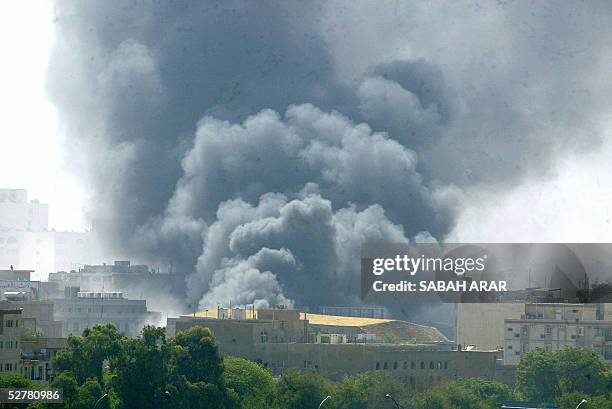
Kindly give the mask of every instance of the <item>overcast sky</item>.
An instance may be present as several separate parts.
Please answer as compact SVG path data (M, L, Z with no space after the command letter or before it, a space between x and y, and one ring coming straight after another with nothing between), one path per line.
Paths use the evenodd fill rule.
M0 151L3 155L0 165L0 188L25 188L29 190L29 198L41 200L50 204L50 226L58 229L69 230L81 230L88 227L82 212L83 204L83 189L78 179L65 170L64 163L66 159L62 145L62 132L57 122L54 108L48 99L45 86L46 73L50 49L54 38L52 4L48 2L37 2L35 6L30 2L9 1L0 3L0 49L3 53L0 68L0 110L3 114L0 123Z

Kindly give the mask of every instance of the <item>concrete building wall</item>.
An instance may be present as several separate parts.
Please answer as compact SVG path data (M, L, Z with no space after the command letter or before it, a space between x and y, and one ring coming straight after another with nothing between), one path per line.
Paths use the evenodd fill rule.
M287 368L311 368L339 381L343 375L375 370L388 371L414 390L426 388L445 381L466 377L482 377L509 382L513 379L513 371L501 366L501 355L496 352L472 351L474 352L439 350L435 345L345 344L326 344L298 341L296 339L308 339L308 322L293 319L289 316L278 315L278 318L285 318L293 325L285 325L281 332L280 320L271 320L271 314L258 314L258 319L244 320L221 319L185 316L168 320L167 330L169 336L194 326L203 326L211 329L219 343L221 354L241 357L259 362L277 375Z
M22 375L36 383L49 383L54 375L53 370L52 361L59 350L67 346L67 338L46 338L36 337L34 338L22 338L21 347L21 352L20 371Z
M414 389L424 389L445 381L468 377L482 377L490 379L499 379L498 370L497 354L493 352L468 352L428 350L420 346L400 346L341 344L258 344L255 349L255 355L244 357L260 362L277 374L288 368L311 368L325 374L335 380L339 380L346 374L353 374L368 371L384 371L390 373Z
M40 231L44 231L48 229L48 205L36 202L0 202L0 230L5 230Z
M159 313L151 313L147 309L145 300L112 299L86 298L74 297L50 300L54 303L55 319L62 322L62 336L66 337L72 333L79 335L87 328L99 324L112 323L122 332L129 336L135 336L139 334L143 326L149 323L157 325L159 318Z
M457 345L464 349L469 345L475 345L477 350L493 350L499 348L503 348L504 342L504 319L519 318L525 313L525 304L520 302L514 303L463 303L457 304L456 332L456 339Z
M539 319L562 320L574 321L581 320L597 320L597 310L598 306L595 304L578 304L544 303L531 303L525 305L525 311L523 315L528 319ZM505 317L509 319L513 317Z
M536 350L557 351L567 347L580 347L592 350L608 363L612 365L612 321L586 321L564 320L534 319L521 319L517 320L505 320L505 332L504 365L518 365L523 354Z
M22 323L21 310L17 309L2 309L0 312L0 376L12 373L19 373L20 369L19 365L21 352L20 348Z
M79 264L87 261L94 254L91 233L87 232L26 231L0 231L0 268L8 268L11 264L16 268L24 268L36 270L32 277L39 280L46 279L49 274L58 271L69 270Z
M55 319L54 306L51 301L27 300L21 301L11 301L10 304L22 309L22 316L24 320L30 321L28 327L35 332L40 332L43 337L55 338L62 337L62 322Z

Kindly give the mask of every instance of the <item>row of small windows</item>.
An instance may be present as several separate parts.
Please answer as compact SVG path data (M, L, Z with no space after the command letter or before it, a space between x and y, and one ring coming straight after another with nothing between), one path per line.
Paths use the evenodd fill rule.
M18 328L19 326L19 320L6 320L5 326L8 328L14 328L12 327Z
M448 369L448 361L441 362L441 361L436 362L430 361L428 365L429 369ZM390 369L388 362L384 362L382 366L382 370L386 370ZM392 369L395 370L399 369L399 365L397 361L392 363ZM426 369L426 361L421 361L419 365L420 369ZM413 360L410 364L410 369L416 369L416 364ZM408 362L404 360L403 365L403 369L408 369ZM376 370L381 370L381 363L377 361L376 366Z
M16 371L18 370L18 366L17 363L13 364L14 363L3 363L5 364L0 363L0 372L4 372L2 371L9 372Z
M19 347L19 342L18 340L12 341L14 340L9 340L3 341L5 340L0 340L0 349L18 349Z

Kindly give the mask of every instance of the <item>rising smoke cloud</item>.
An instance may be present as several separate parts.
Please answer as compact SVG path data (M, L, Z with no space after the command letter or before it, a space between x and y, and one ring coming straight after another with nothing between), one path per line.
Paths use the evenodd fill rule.
M311 4L264 2L70 2L56 1L57 40L48 77L49 90L69 137L68 152L72 165L92 187L90 219L111 253L169 265L186 276L185 302L207 307L221 303L311 305L357 303L360 243L442 239L454 226L458 208L471 189L506 190L526 177L542 177L565 152L591 149L599 144L598 122L610 97L610 80L603 79L610 8L605 3L576 6L535 3L528 7L501 2L397 5L393 8L342 2Z

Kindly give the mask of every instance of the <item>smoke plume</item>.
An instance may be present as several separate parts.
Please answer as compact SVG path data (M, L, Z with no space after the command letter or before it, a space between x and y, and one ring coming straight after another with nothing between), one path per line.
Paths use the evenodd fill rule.
M69 139L67 150L72 166L91 187L89 216L96 232L105 240L109 253L168 265L185 276L185 302L207 307L222 304L350 305L358 303L359 251L363 242L403 242L442 239L452 230L465 195L478 188L493 192L510 188L528 177L544 177L558 158L569 152L590 150L600 143L599 127L611 94L603 63L609 60L610 4L593 2L586 5L536 3L529 6L507 2L459 3L411 3L388 8L370 3L324 3L224 1L186 1L178 3L150 1L72 2L57 0L55 22L58 36L48 77L48 88Z

